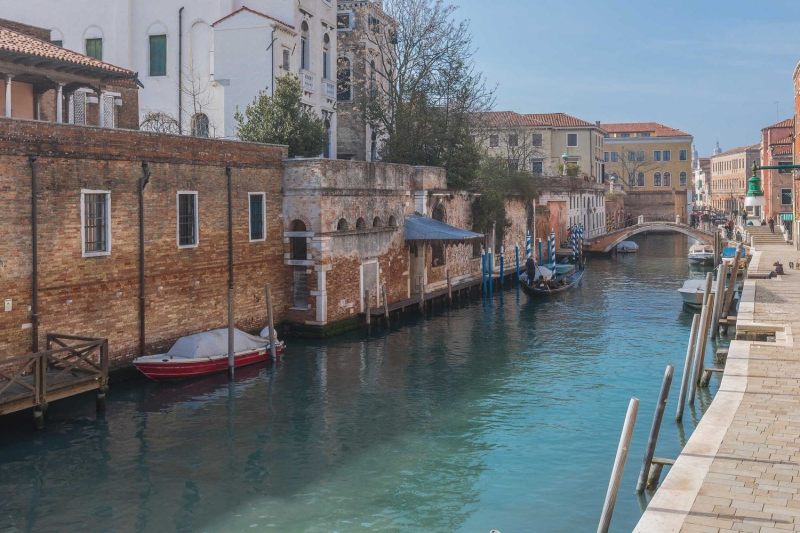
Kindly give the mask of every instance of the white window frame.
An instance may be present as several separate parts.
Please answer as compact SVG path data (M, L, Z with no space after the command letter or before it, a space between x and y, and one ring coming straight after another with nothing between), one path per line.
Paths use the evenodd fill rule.
M355 28L354 20L355 12L352 10L337 10L337 31L351 31ZM347 28L338 28L338 14L348 14L349 18L348 20L349 24Z
M663 150L662 153L662 161L665 162L671 162L671 150Z
M101 190L81 189L80 205L81 227L81 253L82 257L94 257L111 255L112 246L111 235L111 191L105 190ZM85 217L85 194L106 194L106 234L107 250L100 252L86 252Z
M566 145L568 148L570 147L574 148L579 146L579 137L578 133L567 133L566 136ZM574 135L575 137L575 143L574 145L570 145L569 143L570 135Z
M662 162L662 151L660 150L654 150L653 153L653 158L654 162Z
M179 249L195 248L199 246L199 204L198 191L186 191L180 190L176 192L176 243ZM185 194L193 195L195 202L194 217L196 240L194 244L188 245L180 245L180 196Z
M265 242L267 234L266 231L266 192L248 192L248 226L247 226L249 242ZM263 238L259 239L251 239L251 221L252 217L251 208L251 197L255 195L260 195L262 200L262 232Z

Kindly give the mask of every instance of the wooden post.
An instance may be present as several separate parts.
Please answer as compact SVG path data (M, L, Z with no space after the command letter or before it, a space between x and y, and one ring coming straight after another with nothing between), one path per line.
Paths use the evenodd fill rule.
M270 353L273 362L277 360L276 345L276 338L274 329L273 312L271 297L271 290L268 282L266 285L266 297L268 325L269 329Z
M446 271L447 291L448 304L452 303L452 286L449 268Z
M367 328L369 333L371 325L370 293L368 289L365 292L365 317Z
M229 287L228 296L228 374L230 379L234 379L234 369L235 365L234 358L235 343L234 320L234 289Z
M738 278L739 268L739 264L741 259L742 247L740 243L737 248L732 267L731 275L728 289L726 292L725 299L722 310L722 318L727 318ZM726 327L726 333L727 331L727 325Z
M383 307L386 326L388 328L390 325L390 319L388 305L388 299L386 286L385 282L382 286L383 300Z
M708 333L711 310L710 307L714 305L715 295L710 294L706 304L703 308L700 321L700 328L695 349L692 378L690 383L689 396L688 400L690 404L694 404L697 386L699 382L704 361L705 352L705 348L708 338Z
M424 286L424 277L420 275L419 280L419 303L420 313L424 315L424 305L425 301Z
M34 429L39 430L44 429L44 423L43 410L41 406L34 406Z
M664 375L647 444L645 454L636 489L636 493L640 494L644 491L655 450L666 405L673 377L674 369L673 365L668 365Z
M721 309L725 296L725 285L727 274L727 268L725 262L720 262L717 270L716 291L715 304L712 310L711 325L711 337L716 338L718 334L719 324L719 320Z
M692 370L692 357L698 335L700 315L695 314L692 323L683 372L676 414L676 421L681 421L682 419L689 381Z
M614 508L634 428L638 411L639 401L637 398L631 398L617 451L607 492L601 515L600 522L598 526L597 533L607 533L609 529Z

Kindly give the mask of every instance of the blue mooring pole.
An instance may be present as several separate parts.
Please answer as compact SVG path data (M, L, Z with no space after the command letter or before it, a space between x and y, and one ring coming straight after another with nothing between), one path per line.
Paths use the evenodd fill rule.
M488 286L490 295L492 291L493 279L493 254L491 249L489 248L487 258L487 264Z
M542 265L542 243L541 239L538 239L537 242L538 252L539 260L538 264L541 265Z
M548 261L550 260L551 254L551 244L549 239L548 238L547 245L547 253Z
M519 246L515 244L515 250L516 268L517 280L521 279L520 278L520 271L519 250Z
M504 247L501 247L500 264L500 287L502 288L504 284Z
M482 249L481 254L481 262L482 282L483 292L485 293L487 291L486 280L486 253Z

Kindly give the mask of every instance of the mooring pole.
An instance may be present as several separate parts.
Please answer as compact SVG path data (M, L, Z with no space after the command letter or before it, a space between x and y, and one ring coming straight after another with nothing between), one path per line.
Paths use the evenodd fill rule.
M501 289L503 288L504 284L504 247L501 246L499 262L500 264L500 275L499 284Z
M424 305L425 301L424 286L424 276L419 276L419 301L420 313L424 315Z
M735 290L735 286L738 280L739 269L739 265L741 258L742 246L740 243L737 247L732 267L730 281L723 305L721 317L727 319L732 301ZM727 333L727 324L725 327L725 333Z
M487 263L488 285L489 293L491 294L493 286L493 269L494 265L493 260L494 260L492 247L487 250Z
M388 299L386 286L385 282L382 286L383 300L383 307L386 326L388 329L390 326L390 319L388 305Z
M452 304L452 284L450 275L449 268L447 268L446 273L447 288L447 292L448 304Z
M725 283L727 275L727 268L725 262L720 261L717 271L717 275L715 297L715 304L712 311L711 324L711 334L712 338L717 338L719 327L719 319L721 312L721 308L725 298Z
M521 273L520 270L519 248L519 244L515 244L515 250L516 270L517 280L519 281Z
M370 291L367 289L364 296L365 300L365 317L368 333L370 332L371 322Z
M483 292L485 293L487 292L486 273L486 267L487 261L486 254L485 250L481 250L481 260L482 280Z
M645 488L651 464L653 458L668 397L673 377L674 370L674 366L668 365L664 375L647 444L645 454L636 489L637 494L641 494Z
M539 260L538 265L541 266L542 264L543 257L542 256L542 242L540 238L537 240L537 244Z
M233 257L233 241L232 218L232 186L231 167L226 167L225 171L227 178L228 240L229 264L229 279L228 302L228 372L230 380L234 378L234 366L235 368L234 355L235 346L234 339L234 280Z
M625 465L626 460L638 412L639 402L638 398L631 398L628 408L620 440L617 451L607 492L601 515L597 533L607 533L609 529L614 508Z
M713 304L713 295L710 290L712 278L712 273L707 273L706 284L704 295L704 302L699 323L698 333L695 346L693 362L693 371L689 389L688 403L694 404L697 384L699 380L699 374L698 367L702 367L704 357L705 345L707 341L709 306Z
M695 314L693 318L682 377L676 414L676 421L680 422L682 419L689 381L692 370L692 358L698 334L700 319L699 315Z
M270 351L271 358L273 362L277 360L276 344L276 340L274 328L273 311L271 296L271 290L268 282L266 285L266 294L267 314L269 331Z

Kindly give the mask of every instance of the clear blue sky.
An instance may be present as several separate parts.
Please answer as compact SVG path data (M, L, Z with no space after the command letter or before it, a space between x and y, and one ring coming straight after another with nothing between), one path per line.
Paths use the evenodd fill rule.
M564 112L588 121L619 122L654 121L692 133L701 157L709 156L718 139L723 150L760 141L760 129L776 122L776 100L779 104L780 120L793 116L793 70L800 58L800 0L745 1L741 0L573 0L566 2L531 0L449 0L458 7L457 17L470 20L477 50L477 63L492 85L498 84L496 110L511 110L524 113Z

